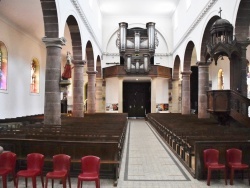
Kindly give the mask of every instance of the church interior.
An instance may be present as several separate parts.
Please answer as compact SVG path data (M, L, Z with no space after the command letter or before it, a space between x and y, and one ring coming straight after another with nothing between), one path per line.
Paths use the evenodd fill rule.
M0 187L25 187L25 184L34 187L62 187L118 187L122 188L181 187L199 187L210 186L223 187L228 184L238 187L250 187L250 157L250 73L250 0L235 0L229 3L225 0L157 0L153 1L145 0L62 0L0 0L0 162ZM41 160L40 171L33 174L29 170L36 168L30 160ZM86 171L95 169L89 164L96 165L96 172L90 176ZM9 162L12 170L4 171Z

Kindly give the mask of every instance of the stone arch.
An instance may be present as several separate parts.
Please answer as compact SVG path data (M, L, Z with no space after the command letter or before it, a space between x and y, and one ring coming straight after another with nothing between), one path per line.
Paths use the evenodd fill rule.
M203 34L201 46L201 50L200 53L201 51L200 57L202 58L200 58L202 62L205 62L208 58L206 56L206 45L207 43L210 39L210 30L213 24L216 20L220 19L220 17L218 16L213 16L208 22L206 26Z
M180 71L180 59L179 55L176 55L174 61L173 69L172 74L172 88L169 93L169 99L170 99L171 96L171 100L169 100L169 104L170 102L169 110L174 113L180 113L181 109L181 100L180 102L181 96L181 88Z
M189 41L186 48L184 57L183 72L185 72L190 71L191 67L191 60L194 47L194 43L191 41Z
M69 29L71 37L72 43L73 60L78 61L82 61L82 48L81 37L79 27L77 22L74 16L70 15L67 19L66 23L68 24Z
M95 66L94 65L94 57L92 44L89 40L86 45L86 49L87 63L88 71L94 71Z
M40 0L42 8L44 24L45 34L46 37L51 38L57 38L58 36L59 29L58 24L58 16L56 4L55 0Z
M190 98L191 94L190 81L190 76L192 72L191 71L191 64L193 51L195 47L194 43L191 41L189 41L186 47L185 53L184 55L184 59L182 77L182 99L181 97L182 103L182 114L190 114L191 106L191 102Z
M235 28L235 35L237 40L240 41L245 41L249 36L250 17L250 1L248 0L241 0L238 10L236 19Z
M88 82L87 95L87 113L95 113L96 111L96 96L95 98L96 90L96 73L95 68L94 57L92 44L89 40L86 45L86 49L87 65Z
M100 56L98 55L96 63L96 69L97 73L96 77L98 78L102 78L102 74L101 61Z
M180 58L178 54L175 58L174 62L173 71L173 75L172 76L173 80L179 80L179 76L180 62Z
M103 85L102 72L101 63L101 59L99 55L97 56L96 65L96 72L97 70L96 77L96 91L95 95L96 101L96 112L104 112L103 94L104 92L105 94L105 91Z

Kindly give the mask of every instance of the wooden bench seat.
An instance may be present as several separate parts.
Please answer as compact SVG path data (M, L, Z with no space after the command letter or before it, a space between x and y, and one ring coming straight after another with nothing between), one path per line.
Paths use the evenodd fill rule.
M199 151L196 151L196 147L197 143L213 143L217 142L222 144L223 143L227 143L222 147L229 148L232 146L227 145L233 141L246 142L250 139L250 129L245 127L227 126L219 126L216 120L211 118L209 119L198 119L197 115L166 114L152 113L153 114L148 114L147 119L159 134L166 142L182 163L193 176L196 177L197 173L204 173L199 171L202 169L197 170L197 164L202 164L204 160L200 157L197 162L197 152L203 152L198 148ZM209 147L214 147L214 145L210 145Z
M18 163L17 167L20 169L25 168L26 164L25 163L26 157L28 153L38 152L44 154L45 158L45 164L44 168L45 172L52 169L52 158L54 154L64 153L70 155L72 159L71 171L71 175L75 176L79 174L81 170L80 165L80 158L87 155L95 155L101 157L101 167L100 174L102 178L113 178L116 185L119 172L121 159L127 126L127 114L108 114L86 115L86 117L82 118L62 117L62 125L46 125L41 122L40 123L24 124L14 128L7 127L4 131L0 131L0 144L7 150L17 153Z

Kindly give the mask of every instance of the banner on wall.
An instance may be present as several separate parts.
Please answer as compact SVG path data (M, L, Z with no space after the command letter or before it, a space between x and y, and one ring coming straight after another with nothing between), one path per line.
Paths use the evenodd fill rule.
M111 103L107 103L106 106L106 111L118 112L118 103L113 104Z
M168 112L169 108L169 104L165 103L161 103L163 104L156 104L156 112Z

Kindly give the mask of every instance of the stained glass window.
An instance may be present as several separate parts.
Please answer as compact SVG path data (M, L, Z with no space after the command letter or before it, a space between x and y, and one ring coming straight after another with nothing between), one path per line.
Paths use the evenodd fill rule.
M31 67L30 72L31 72L30 77L30 89L31 93L39 93L39 63L37 59L35 58L34 58L31 63Z
M6 47L4 43L0 41L0 90L7 90L7 70L8 58L7 51Z

